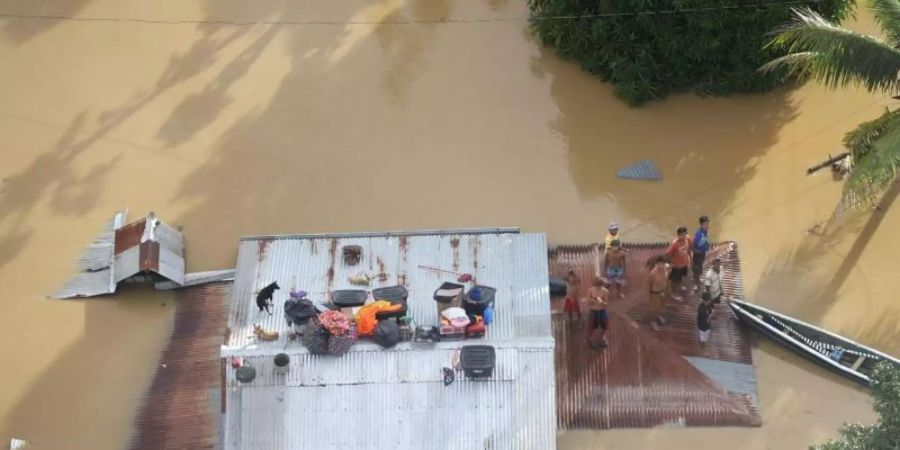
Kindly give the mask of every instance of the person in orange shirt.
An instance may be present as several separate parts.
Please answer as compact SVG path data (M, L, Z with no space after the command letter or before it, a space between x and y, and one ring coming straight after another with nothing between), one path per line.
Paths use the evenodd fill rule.
M688 275L688 269L692 264L692 242L686 227L682 226L677 229L677 238L671 243L666 252L666 255L670 262L672 267L670 278L672 284L673 294L672 298L677 301L683 301L682 297L674 294L676 288L683 292L687 289L681 284L682 280Z

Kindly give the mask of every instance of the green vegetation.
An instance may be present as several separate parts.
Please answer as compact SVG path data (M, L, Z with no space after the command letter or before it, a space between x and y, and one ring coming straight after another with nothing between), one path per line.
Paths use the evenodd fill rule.
M808 9L794 10L794 21L777 30L777 35L767 48L788 53L764 65L760 70L766 74L785 73L790 76L810 77L833 89L850 85L861 86L870 92L890 96L900 95L900 5L900 0L872 0L872 11L887 40L852 32L827 21L822 16ZM873 203L896 177L900 161L900 112L887 110L880 118L862 124L845 137L844 144L851 152L854 164L853 170L845 186L844 197L854 203Z
M845 424L840 431L840 439L831 441L823 445L810 447L813 450L893 450L900 449L900 369L884 362L877 367L873 377L874 383L872 390L874 402L874 409L879 416L879 420L874 424L870 425L854 424Z
M532 26L545 44L553 46L559 55L578 61L585 70L613 83L617 94L632 105L639 105L650 100L661 99L671 92L692 89L701 94L724 95L734 92L760 92L773 88L783 81L784 69L763 73L756 71L762 64L786 53L783 48L766 45L774 28L790 19L790 7L807 4L803 1L767 0L528 0L532 15ZM808 4L830 20L840 21L849 14L854 0L809 0Z

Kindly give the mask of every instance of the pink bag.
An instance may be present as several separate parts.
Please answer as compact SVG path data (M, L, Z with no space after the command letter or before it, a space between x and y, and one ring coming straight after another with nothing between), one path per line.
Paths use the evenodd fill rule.
M338 311L328 310L319 314L319 320L323 327L330 332L332 336L341 336L347 334L350 327L350 321L345 315Z

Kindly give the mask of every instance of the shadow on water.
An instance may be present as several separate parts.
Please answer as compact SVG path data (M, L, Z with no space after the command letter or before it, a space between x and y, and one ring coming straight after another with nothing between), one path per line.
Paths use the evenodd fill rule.
M551 125L565 141L568 149L569 167L578 194L585 200L607 199L615 203L628 216L638 218L640 223L660 224L673 229L662 236L668 239L678 225L695 226L698 215L720 216L732 201L736 192L755 172L755 161L776 143L779 130L796 117L797 111L787 88L766 95L702 98L692 95L682 95L639 108L629 108L623 101L611 101L612 86L581 70L577 64L560 60L550 48L542 47L532 62L532 70L538 76L550 79L551 91L559 111ZM645 159L653 161L663 175L663 182L617 179L617 172L628 165Z
M50 30L60 24L64 20L52 19L24 19L10 18L0 29L0 35L4 35L9 41L18 45ZM41 2L40 16L59 17L72 17L85 8L92 0L46 0ZM13 0L4 2L0 12L7 14L14 15L21 11L29 11L28 5L34 5L31 0ZM22 15L34 15L33 11Z
M0 220L0 267L12 260L25 247L33 232L26 224L26 218L38 202L48 198L53 211L62 215L78 216L82 215L96 204L103 190L105 180L121 161L118 157L94 166L84 175L78 175L73 167L73 161L93 142L93 138L79 141L78 137L85 125L86 114L82 113L75 117L53 149L39 156L23 171L5 179L0 194L0 211L4 212Z
M130 364L136 357L147 359L150 365L158 360L159 341L146 337L160 335L160 327L164 328L173 304L167 301L162 305L168 294L137 286L123 286L114 297L79 300L40 300L58 302L57 308L83 308L83 334L60 352L50 367L30 382L30 388L12 408L10 415L0 429L0 437L7 440L12 437L26 438L36 449L100 449L115 448L116 436L127 437L131 424L131 416L108 404L123 402L140 394L134 386L148 383L150 374L140 368L146 364ZM97 423L116 424L114 429L96 429ZM102 394L91 387L102 386ZM14 370L8 373L15 378Z
M163 343L158 337L164 334L170 317L171 293L160 293L146 287L120 286L114 298L58 301L54 308L83 308L83 334L66 347L59 349L59 355L35 379L17 383L28 388L10 409L10 414L0 427L0 438L20 437L29 440L35 448L119 448L131 432L133 412L123 410L136 402L141 394L139 386L149 385L155 363ZM55 146L35 159L27 168L3 180L0 193L0 267L14 259L34 236L26 221L36 204L47 202L54 213L64 215L83 215L96 206L99 196L109 190L103 186L106 178L120 164L122 153L89 168L81 175L73 168L81 155L169 89L206 71L221 51L249 31L250 27L233 27L200 25L201 37L183 53L175 54L162 69L155 84L137 92L119 106L94 114L85 111L74 118ZM277 31L273 27L228 65L204 93L222 97L230 84L243 76ZM212 101L211 115L191 124L188 133L167 135L173 143L188 137L215 119L218 110L228 103L224 101ZM7 25L7 31L23 26L14 21ZM114 429L96 429L97 424L113 425Z
M397 26L386 22L426 21L431 22L443 20L449 16L452 11L452 2L448 0L414 0L410 6L411 18L407 16L402 8L395 9L375 26L374 34L382 48L388 67L384 75L384 87L390 98L401 103L406 100L412 80L424 70L425 59L423 57L423 52L436 30L437 24L428 24L412 26Z
M829 221L811 229L796 248L771 258L758 284L758 296L762 299L777 298L779 291L784 286L799 282L805 275L820 266L824 257L838 254L836 248L847 242L851 242L849 249L839 256L840 262L834 270L829 272L827 281L817 284L804 285L800 295L792 295L789 301L781 302L777 309L781 312L815 324L821 323L826 314L840 301L840 293L883 222L890 208L897 208L896 201L900 191L900 182L895 182L883 195L874 211L846 211L836 210ZM857 338L890 353L900 350L896 339L900 332L900 322L891 314L881 314L864 326L851 327L838 331L852 339ZM872 280L877 284L885 280Z
M215 121L219 114L231 101L226 92L233 84L243 78L270 43L279 30L279 26L270 26L267 31L260 36L222 69L218 76L199 93L189 95L176 107L171 116L160 129L158 134L168 145L172 146L188 141L198 132ZM206 34L193 48L203 48L208 47L214 51L223 48L235 39L245 33L246 26L228 34L222 41L206 42L213 33ZM185 61L193 61L197 59L190 54L198 51L191 49L183 59Z

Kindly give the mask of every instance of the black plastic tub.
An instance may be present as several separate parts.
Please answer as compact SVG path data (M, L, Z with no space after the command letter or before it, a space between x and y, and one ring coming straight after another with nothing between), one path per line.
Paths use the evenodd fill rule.
M366 290L336 290L331 293L331 299L333 304L340 307L354 307L361 306L366 302L368 295Z
M440 303L450 303L461 295L464 289L464 286L460 284L449 282L445 282L434 292L434 300Z

